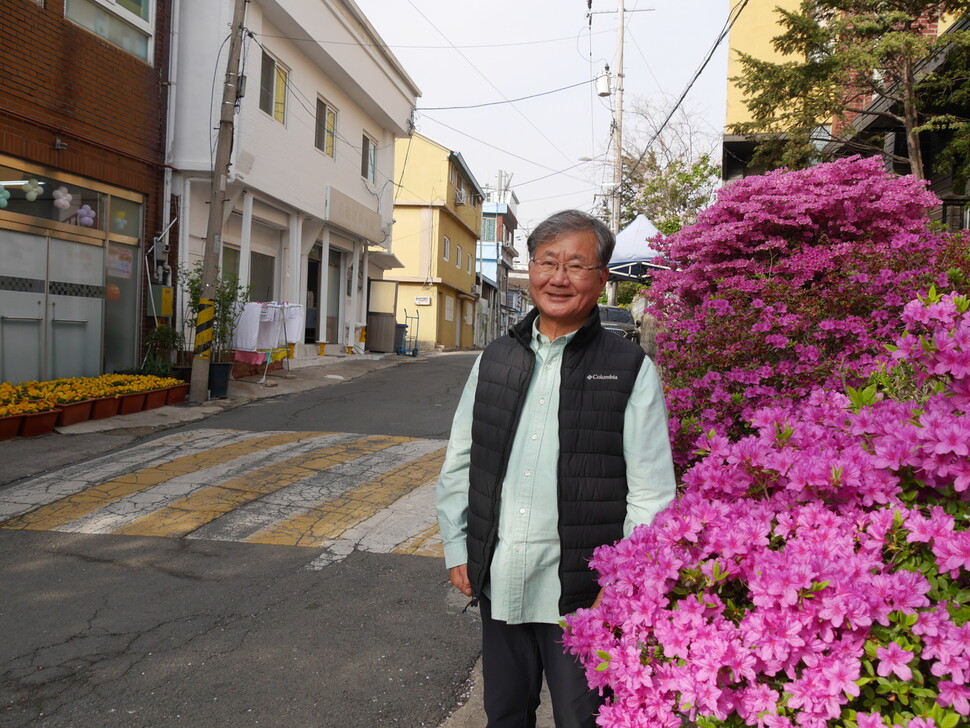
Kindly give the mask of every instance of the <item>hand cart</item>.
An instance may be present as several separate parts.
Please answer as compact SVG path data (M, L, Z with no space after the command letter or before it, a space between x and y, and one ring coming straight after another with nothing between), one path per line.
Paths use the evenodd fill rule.
M418 353L418 329L419 317L417 311L413 317L409 315L407 310L404 309L406 330L404 340L402 347L397 353L408 356L416 357Z

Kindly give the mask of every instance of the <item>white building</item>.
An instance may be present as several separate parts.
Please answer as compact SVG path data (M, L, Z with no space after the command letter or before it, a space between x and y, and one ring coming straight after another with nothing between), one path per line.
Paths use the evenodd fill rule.
M237 104L230 171L227 184L220 270L252 288L251 300L301 303L307 312L305 346L297 347L298 357L361 350L359 329L367 320L371 282L382 279L385 269L400 266L389 245L393 205L394 140L409 135L412 111L420 91L352 0L253 0L247 4L241 71L245 78L244 94ZM207 227L210 184L234 0L179 1L173 13L172 79L167 157L172 195L180 265L191 267L202 256Z

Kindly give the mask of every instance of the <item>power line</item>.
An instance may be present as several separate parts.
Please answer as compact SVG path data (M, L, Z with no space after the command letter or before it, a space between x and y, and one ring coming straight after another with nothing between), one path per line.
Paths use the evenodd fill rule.
M471 50L541 45L561 42L569 40L575 40L573 36L549 39L516 42L457 46L452 44L447 46L431 45L392 45L373 43L366 43L351 41L336 41L272 34L260 33L256 35L266 38L283 39L295 42L308 42L323 45L366 47L377 48L385 50L403 49L412 50L452 50L467 49ZM602 34L610 31L599 31L593 34Z
M414 110L418 111L432 111L455 110L474 109L500 105L508 104L549 95L593 83L594 78L586 81L581 82L549 91L539 93L514 99L473 105L444 107L419 107Z
M545 165L540 164L532 159L511 152L504 148L499 147L472 136L441 121L432 117L424 117L458 134L485 146L500 152L509 156L550 171L552 174L545 176L547 177L553 174L558 174L581 165L576 164L564 170L556 170ZM579 181L588 181L577 177L570 177ZM528 183L517 184L516 188Z
M435 31L439 33L478 74L504 99L507 98L501 91L476 65L449 40L447 36L414 4L413 0L407 0L411 6ZM548 142L552 148L559 152L565 159L569 158L534 122L513 104L512 107L531 126L538 132L540 136Z
M642 162L650 148L673 117L698 79L705 69L719 46L727 36L750 0L739 0L732 9L725 24L706 57L687 85L662 123L645 146L637 161L632 167L628 174L633 174Z

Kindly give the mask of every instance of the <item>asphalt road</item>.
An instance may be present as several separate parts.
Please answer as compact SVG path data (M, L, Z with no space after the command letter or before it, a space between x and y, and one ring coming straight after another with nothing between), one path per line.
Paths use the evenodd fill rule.
M332 387L256 401L193 424L191 428L228 428L252 430L307 430L349 432L447 439L454 413L466 378L477 355L473 353L454 353L444 356L421 358L407 364L377 371L363 377Z
M0 725L58 728L188 726L264 726L311 727L438 726L457 704L479 652L477 610L461 613L466 601L449 587L441 559L355 549L321 567L311 568L326 549L192 538L147 537L0 528ZM444 439L473 355L448 355L390 368L336 386L255 402L198 423L131 442L148 447L156 438L201 429L324 431ZM121 462L127 448L101 460Z

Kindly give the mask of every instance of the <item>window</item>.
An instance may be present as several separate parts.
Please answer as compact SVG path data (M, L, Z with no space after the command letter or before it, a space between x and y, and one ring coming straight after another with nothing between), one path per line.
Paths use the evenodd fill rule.
M127 52L145 61L150 61L151 41L153 29L151 9L151 0L65 0L65 17Z
M467 254L467 259L466 268L468 273L472 273L472 256L469 254Z
M376 143L365 134L362 136L361 175L367 180L372 183L376 183Z
M461 267L462 259L462 250L461 246L456 246L456 267L459 268Z
M334 145L336 126L336 111L323 100L317 99L315 146L329 156L334 158Z
M285 123L286 100L288 71L277 63L277 61L264 51L262 55L262 60L259 103L260 109L269 114L280 123Z
M493 217L486 217L482 219L481 238L483 241L492 242L496 241L496 219Z
M443 252L443 259L447 261L450 259L450 239L444 235L442 248Z

